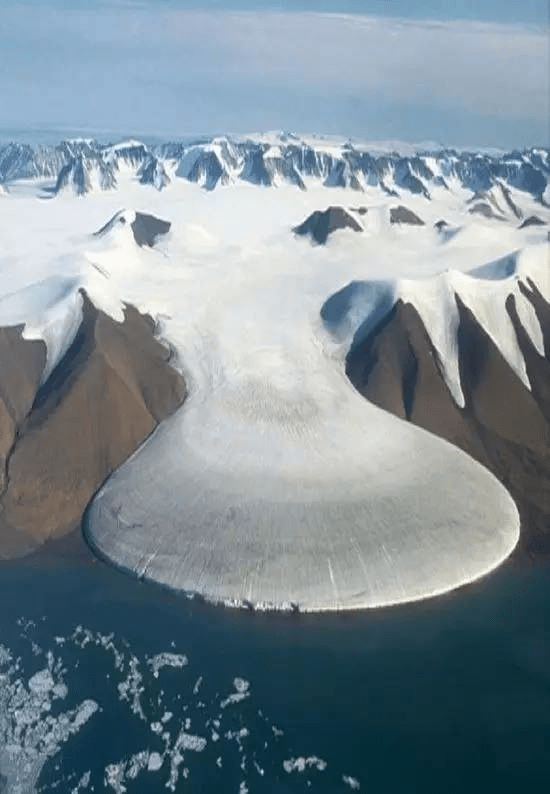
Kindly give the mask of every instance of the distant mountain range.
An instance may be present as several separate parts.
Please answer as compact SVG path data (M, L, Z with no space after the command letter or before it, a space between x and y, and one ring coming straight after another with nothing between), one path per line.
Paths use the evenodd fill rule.
M459 151L454 149L422 150L411 156L395 152L381 153L350 142L336 143L321 138L303 139L287 133L267 139L263 135L257 138L217 137L182 143L167 142L149 146L135 139L108 145L90 139L67 140L53 146L12 143L0 146L0 186L27 179L52 179L52 193L69 190L83 196L93 190L115 190L122 172L129 173L141 183L162 190L174 180L183 179L198 184L207 190L241 181L261 186L294 185L303 190L314 184L363 190L373 186L394 197L409 193L430 198L435 191L462 188L480 196L494 189L501 190L504 202L511 187L524 192L548 207L549 200L550 149L541 147L501 154ZM476 212L489 212L479 207Z

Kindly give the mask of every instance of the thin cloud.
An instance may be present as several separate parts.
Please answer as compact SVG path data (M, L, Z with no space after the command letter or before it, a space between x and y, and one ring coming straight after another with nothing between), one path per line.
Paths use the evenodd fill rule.
M473 22L418 22L361 16L299 13L291 14L224 13L218 14L175 14L170 27L169 37L182 43L199 39L206 52L234 74L262 77L268 82L290 81L310 87L324 86L327 91L365 92L372 95L390 95L394 100L434 102L503 117L542 117L546 114L548 91L548 40L546 34L533 28Z
M548 43L547 30L530 26L464 21L419 21L362 15L296 12L193 11L129 0L110 0L92 9L73 6L61 15L54 8L11 6L0 17L0 42L4 66L0 79L0 101L7 120L23 111L62 108L83 123L110 126L109 114L127 114L134 126L150 126L147 110L154 107L156 126L173 125L185 118L189 129L189 112L203 114L193 122L193 129L224 126L228 118L241 118L244 129L254 127L257 119L280 117L280 126L310 127L314 104L342 97L341 107L348 106L349 119L341 118L340 129L353 128L355 108L360 104L402 106L410 116L414 109L431 117L450 112L511 123L533 120L541 130L549 114ZM300 123L300 96L311 114ZM175 96L182 107L169 105ZM271 96L278 106L269 108ZM141 111L134 106L141 97Z

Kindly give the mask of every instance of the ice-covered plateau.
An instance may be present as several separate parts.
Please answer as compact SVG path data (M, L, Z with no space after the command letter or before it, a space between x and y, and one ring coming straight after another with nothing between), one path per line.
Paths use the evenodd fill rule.
M439 153L407 158L388 156L382 178L360 180L360 208L356 183L311 174L309 179L260 180L263 166L280 176L289 165L280 144L261 137L243 175L243 145L217 139L180 151L174 143L149 152L137 142L76 154L86 190L63 190L72 183L67 169L48 195L44 173L10 181L0 209L0 328L11 336L2 355L38 347L18 382L30 395L15 419L5 384L0 383L5 470L0 490L0 549L9 557L22 535L30 548L69 529L70 520L42 529L41 495L48 476L35 468L30 479L24 469L38 454L43 469L52 444L57 450L52 469L68 445L77 450L73 480L87 476L88 445L102 432L114 437L124 428L127 445L110 453L108 468L96 471L89 495L109 476L86 510L84 533L96 552L135 575L219 602L257 607L323 610L371 607L419 599L452 589L488 573L509 555L519 539L519 509L470 438L463 444L455 422L466 423L472 438L492 409L487 396L508 390L527 404L528 429L520 427L509 443L536 452L548 442L549 277L546 191L548 153L544 150L493 158L469 156L471 185L465 185L461 154ZM303 163L330 157L349 165L351 146L303 142ZM330 206L332 214L321 246L292 231ZM230 176L211 185L189 176L205 167L204 152L232 165ZM35 483L33 513L26 512L23 481ZM438 395L432 411L427 368L432 366ZM495 430L498 440L513 434L505 416ZM475 201L499 208L493 213L470 212ZM116 163L117 179L106 189L106 169ZM144 172L160 177L157 185L144 186ZM443 427L430 427L424 416L434 414ZM414 171L425 190L403 174ZM523 225L520 219L533 216L542 222ZM443 174L445 158L455 169Z

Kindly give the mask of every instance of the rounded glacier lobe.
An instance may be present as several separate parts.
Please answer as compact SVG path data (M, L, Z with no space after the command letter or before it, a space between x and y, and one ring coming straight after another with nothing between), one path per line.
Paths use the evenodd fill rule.
M112 476L89 507L84 530L92 546L105 558L141 577L218 602L276 609L296 607L302 610L336 610L374 607L420 599L456 588L494 569L513 549L519 537L519 518L513 499L489 472L453 446L401 421L363 400L350 389L333 416L323 410L270 423L249 417L246 421L223 410L223 401L212 410L194 397L163 425L137 453Z

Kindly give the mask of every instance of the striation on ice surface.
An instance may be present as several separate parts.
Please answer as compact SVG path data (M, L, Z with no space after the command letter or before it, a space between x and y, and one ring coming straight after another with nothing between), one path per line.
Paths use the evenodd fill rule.
M206 402L194 397L112 476L90 507L86 532L93 545L117 564L169 586L195 592L217 601L262 607L316 610L374 606L425 597L459 585L481 575L510 553L518 538L518 519L514 502L492 476L459 450L382 412L362 398L341 378L338 391L326 392L325 401L308 395L293 401L265 383L249 383L239 394L220 387Z

